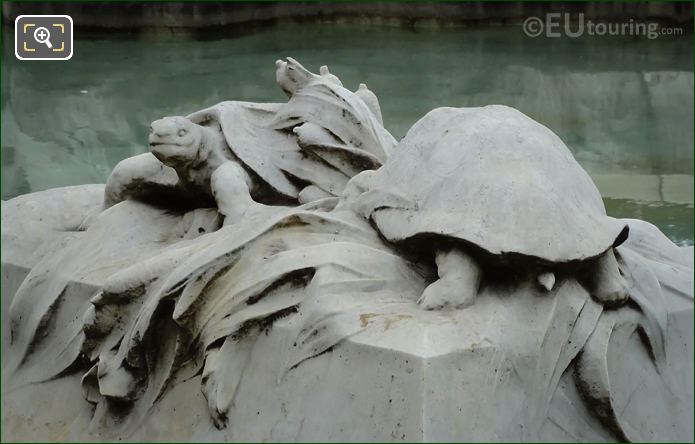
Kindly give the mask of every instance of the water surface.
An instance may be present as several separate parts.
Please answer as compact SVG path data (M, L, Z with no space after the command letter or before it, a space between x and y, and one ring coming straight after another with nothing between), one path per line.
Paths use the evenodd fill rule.
M12 29L5 29L2 74L2 199L57 186L103 182L120 159L146 151L147 123L164 115L186 114L224 100L279 101L286 100L274 83L274 60L291 54L313 71L326 64L353 90L363 81L379 96L386 126L398 139L426 112L440 106L478 106L495 103L513 106L556 131L595 180L604 197L608 213L617 217L636 217L655 223L676 243L693 244L693 82L691 37L650 39L614 36L552 39L525 37L519 26L425 30L345 24L287 25L261 29L244 35L199 39L177 36L130 37L77 33L73 58L66 62L20 62L13 57Z

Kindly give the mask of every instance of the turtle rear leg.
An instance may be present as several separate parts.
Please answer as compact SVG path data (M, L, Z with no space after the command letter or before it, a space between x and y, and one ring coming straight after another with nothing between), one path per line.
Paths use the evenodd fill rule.
M265 208L265 206L254 201L250 194L251 182L251 178L241 165L232 161L221 164L213 173L210 180L211 190L219 211L225 218L224 224L226 225L238 222L244 217L251 208L256 207L261 207Z
M588 271L585 280L593 296L600 302L608 306L615 306L620 305L626 302L629 296L628 287L627 283L621 274L613 249L609 249L606 253L596 259L595 263Z
M474 259L460 249L438 250L435 257L439 279L426 287L417 303L429 310L448 308L464 308L473 304L477 295L482 273L480 267Z

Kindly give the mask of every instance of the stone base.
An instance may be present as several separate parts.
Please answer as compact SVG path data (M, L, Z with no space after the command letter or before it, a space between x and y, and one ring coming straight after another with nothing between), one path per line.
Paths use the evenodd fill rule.
M84 370L45 382L20 386L3 371L2 416L2 441L64 441L117 440L150 441L612 441L623 439L584 400L576 385L574 338L584 343L601 311L577 283L569 279L547 294L532 286L521 287L513 297L500 301L492 289L481 292L474 306L464 310L425 312L413 303L390 313L366 308L358 314L362 330L321 353L287 368L295 360L293 340L297 336L298 316L279 319L263 335L236 343L230 353L241 362L225 429L216 428L201 388L203 382L194 365L180 367L168 390L146 415L105 426L98 422L98 409L84 399L79 381ZM637 333L627 336L621 355L630 359L608 359L612 387L622 400L626 389L636 394L627 398L619 424L630 424L632 435L648 440L693 441L693 296L665 292L669 309L665 342L669 393L663 394L658 373ZM11 201L3 204L2 296L3 300L3 359L8 341L7 314L11 299L32 266L41 258L22 246L25 239L31 243L31 222L21 225L11 221L36 219ZM61 199L90 202L75 219L86 217L99 207L101 189L78 188L63 192ZM99 289L98 279L94 276L69 283L67 297L83 298ZM79 230L68 234L58 229L43 231L42 244L58 246L65 235L80 236ZM634 239L646 243L651 232L636 222ZM55 199L58 194L37 193L21 199ZM677 254L692 255L692 249L680 249Z

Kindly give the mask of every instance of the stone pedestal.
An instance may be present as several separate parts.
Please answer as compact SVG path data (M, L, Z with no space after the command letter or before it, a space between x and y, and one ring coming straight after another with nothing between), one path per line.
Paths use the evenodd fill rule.
M612 441L624 438L587 403L577 382L578 348L592 346L595 320L607 313L574 281L568 278L548 294L531 285L520 285L513 297L500 299L494 286L482 291L473 307L463 310L426 312L412 302L385 309L383 304L363 305L349 314L357 330L317 355L302 358L295 341L305 322L300 313L278 319L259 335L245 337L218 349L216 357L220 362L238 362L216 384L237 384L233 390L217 389L220 397L232 395L224 429L215 428L204 392L200 367L192 361L178 368L168 390L144 415L125 416L104 422L104 415L84 398L79 382L85 369L75 369L49 381L21 386L3 371L3 440L16 440L255 441L495 441ZM687 441L692 439L693 359L693 297L664 286L663 293L667 303L666 360L661 375L638 331L624 335L619 351L609 347L606 372L613 401L621 403L623 416L616 419L634 439ZM45 256L85 234L78 226L100 209L102 188L88 186L37 193L3 203L2 247L3 299L3 362L7 362L7 307L29 270ZM104 276L112 272L114 264L106 264L66 285L66 300L85 300L98 291ZM621 247L652 252L652 261L661 253L655 250L658 230L640 221L631 222L633 242ZM660 249L672 248L673 261L686 261L693 251L663 244ZM679 289L692 282L692 273L675 284ZM157 219L160 210L151 210L145 219ZM676 269L656 270L663 277Z

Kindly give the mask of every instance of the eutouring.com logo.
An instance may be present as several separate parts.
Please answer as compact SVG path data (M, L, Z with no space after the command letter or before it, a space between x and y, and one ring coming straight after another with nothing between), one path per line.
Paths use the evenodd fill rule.
M584 13L574 14L549 13L542 17L528 17L523 24L523 32L530 37L545 37L552 38L565 37L576 38L584 35L597 36L644 36L652 40L664 35L683 35L683 29L679 27L665 27L655 22L640 22L633 20L612 23L606 22L596 22L590 19L585 19Z

